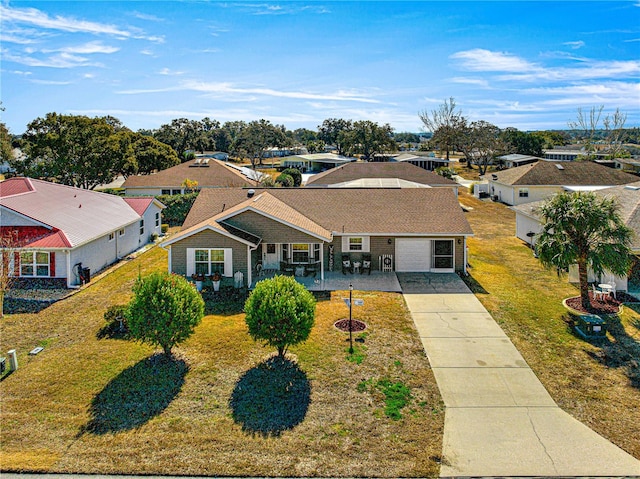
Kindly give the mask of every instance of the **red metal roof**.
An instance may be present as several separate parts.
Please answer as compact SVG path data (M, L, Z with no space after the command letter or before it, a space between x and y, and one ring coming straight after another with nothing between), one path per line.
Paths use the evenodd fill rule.
M4 238L14 237L15 244L11 246L23 248L69 248L71 244L62 231L55 228L51 229L40 226L0 226L0 236Z
M139 197L135 198L124 198L125 202L140 216L143 216L148 207L150 206L154 199L155 198L149 197Z
M7 180L0 182L0 197L7 197L29 192L35 190L32 184L28 178L12 178Z

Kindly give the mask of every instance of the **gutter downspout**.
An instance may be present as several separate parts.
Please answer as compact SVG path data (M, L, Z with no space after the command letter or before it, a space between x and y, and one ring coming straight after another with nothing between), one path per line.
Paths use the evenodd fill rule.
M252 248L250 245L247 245L247 289L249 289L252 283L252 272L251 255L251 251L257 250L258 246L260 246L260 243Z
M463 246L464 248L464 255L463 253L464 259L464 272L465 276L468 276L469 274L467 268L468 263L467 252L467 236L464 236Z
M69 250L65 250L66 264L66 271L67 287L70 288L72 287L71 280L71 255Z

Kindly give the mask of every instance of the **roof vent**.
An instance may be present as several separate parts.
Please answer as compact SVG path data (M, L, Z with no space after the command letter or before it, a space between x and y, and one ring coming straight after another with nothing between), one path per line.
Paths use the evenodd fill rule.
M254 196L255 192L255 190L253 189L249 189L247 193L248 198L252 198Z
M497 180L498 178L499 177L495 174L492 174L492 178L493 180Z
M555 165L558 170L564 170L564 166L560 164L558 164L556 163Z
M635 191L640 190L640 186L630 185L625 185L624 189L633 190Z

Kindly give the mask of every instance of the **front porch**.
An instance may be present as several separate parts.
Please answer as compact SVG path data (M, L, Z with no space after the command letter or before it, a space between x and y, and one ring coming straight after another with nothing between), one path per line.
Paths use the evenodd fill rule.
M329 291L348 290L351 284L354 290L367 291L400 292L402 291L401 287L395 272L391 272L371 271L371 274L357 274L324 271L324 280L320 279L320 275L298 276L294 275L295 279L306 287L309 291ZM255 283L263 279L271 278L282 272L271 270L264 270L260 276L256 277L250 287L251 290L255 287Z

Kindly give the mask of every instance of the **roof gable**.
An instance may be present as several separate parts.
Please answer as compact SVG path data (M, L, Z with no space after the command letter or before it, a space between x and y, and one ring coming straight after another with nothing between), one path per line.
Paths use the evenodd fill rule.
M538 162L486 175L489 180L508 185L529 186L612 186L636 182L638 178L630 174L589 161L569 161L565 162L549 161L538 161Z
M241 170L227 166L221 161L214 159L199 159L188 161L150 175L143 175L129 176L124 183L122 188L181 188L186 179L198 181L198 188L256 186L258 182L242 174Z
M320 186L344 183L358 180L390 178L428 185L435 186L456 186L456 183L435 173L407 162L352 162L313 176L306 183L307 186Z

